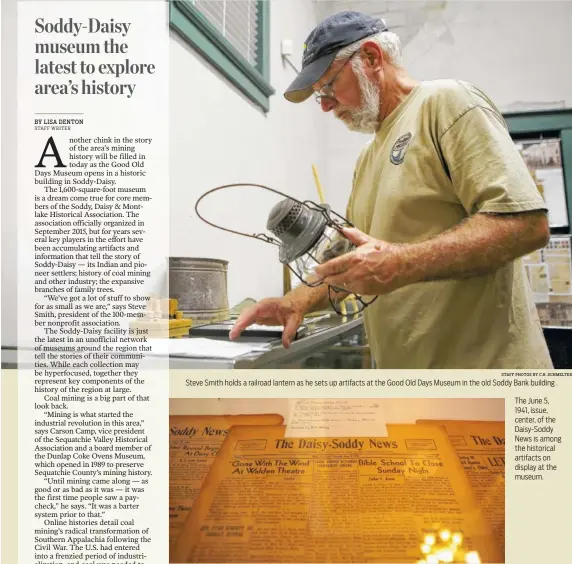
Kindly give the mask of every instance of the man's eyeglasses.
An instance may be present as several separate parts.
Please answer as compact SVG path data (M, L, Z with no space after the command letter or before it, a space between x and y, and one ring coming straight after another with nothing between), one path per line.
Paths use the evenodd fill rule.
M338 70L329 82L317 91L315 92L315 96L317 103L321 104L322 98L334 99L335 95L333 85L338 76L355 54L359 52L359 48L349 56L344 63Z

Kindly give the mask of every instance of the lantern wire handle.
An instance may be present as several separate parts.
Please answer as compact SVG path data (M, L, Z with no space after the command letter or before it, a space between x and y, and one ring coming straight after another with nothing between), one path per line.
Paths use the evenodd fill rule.
M320 206L309 200L301 201L289 195L272 188L263 185L246 183L236 183L216 187L204 193L195 203L195 212L201 220L211 226L224 231L243 236L256 239L279 246L281 242L265 233L258 233L250 234L221 226L214 223L206 219L198 210L199 204L202 200L214 192L235 187L243 187L247 186L260 188L282 196L315 211L319 211L328 219L332 220L331 215L332 213L341 220L342 224L339 224L333 219L333 227L340 231L344 227L349 227L353 226L349 221L334 211L328 205Z
M341 233L344 227L353 227L354 225L348 220L333 210L326 204L317 204L310 200L301 201L280 191L260 184L242 183L235 183L216 187L205 192L195 203L195 212L202 221L215 228L231 233L263 241L278 246L282 245L278 240L264 233L260 233L250 234L221 226L214 223L204 218L198 210L199 204L202 200L214 192L235 187L242 187L249 186L264 189L287 198L314 211L320 212L326 219L330 221L331 226ZM328 288L328 297L331 304L336 313L341 314L335 306L331 294L332 290L337 293L338 290L330 286ZM354 294L363 307L362 311L377 299L378 295L366 303L360 296ZM319 284L306 283L291 266L287 265L290 270L305 284L311 287ZM332 214L337 216L338 220L332 217Z

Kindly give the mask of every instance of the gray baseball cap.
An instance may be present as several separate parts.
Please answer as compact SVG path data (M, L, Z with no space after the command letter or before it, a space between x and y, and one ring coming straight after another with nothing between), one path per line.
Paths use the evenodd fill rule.
M343 11L328 17L315 27L306 40L302 61L302 70L283 95L291 102L298 103L302 102L309 98L313 92L312 87L326 72L334 60L339 50L363 38L388 30L384 21L359 12L351 11Z

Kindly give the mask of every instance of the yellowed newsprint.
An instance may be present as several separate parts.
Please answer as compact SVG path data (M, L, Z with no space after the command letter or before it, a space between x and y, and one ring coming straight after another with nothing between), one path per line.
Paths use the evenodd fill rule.
M332 438L284 438L285 426L254 427L242 426L231 429L215 460L175 545L174 562L415 562L421 558L420 544L426 533L445 528L462 531L466 548L478 551L483 562L501 562L501 554L486 518L477 502L465 473L444 429L434 425L388 425L388 437Z
M172 547L188 515L219 449L227 435L230 428L234 425L282 425L283 417L279 415L259 415L216 415L208 416L172 415L169 419L169 523L169 543Z
M477 499L492 526L494 535L502 550L504 562L505 546L505 472L506 465L505 452L505 422L468 421L448 420L439 421L429 420L419 420L418 423L443 425L450 438L452 445L459 457Z

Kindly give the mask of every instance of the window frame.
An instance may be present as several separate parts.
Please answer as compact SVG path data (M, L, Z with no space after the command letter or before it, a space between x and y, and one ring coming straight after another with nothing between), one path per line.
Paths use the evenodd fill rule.
M266 112L270 109L269 98L276 92L270 83L270 2L266 0L257 0L258 14L258 28L260 36L260 40L257 45L257 68L248 62L243 56L189 0L170 0L169 5L169 25L183 40L197 51L233 84L238 89L254 103Z
M508 126L510 135L515 140L523 139L528 135L534 137L539 135L556 137L560 139L561 149L562 165L569 222L568 228L556 229L551 230L555 234L571 235L572 231L572 109L557 109L553 110L508 113L502 114Z

